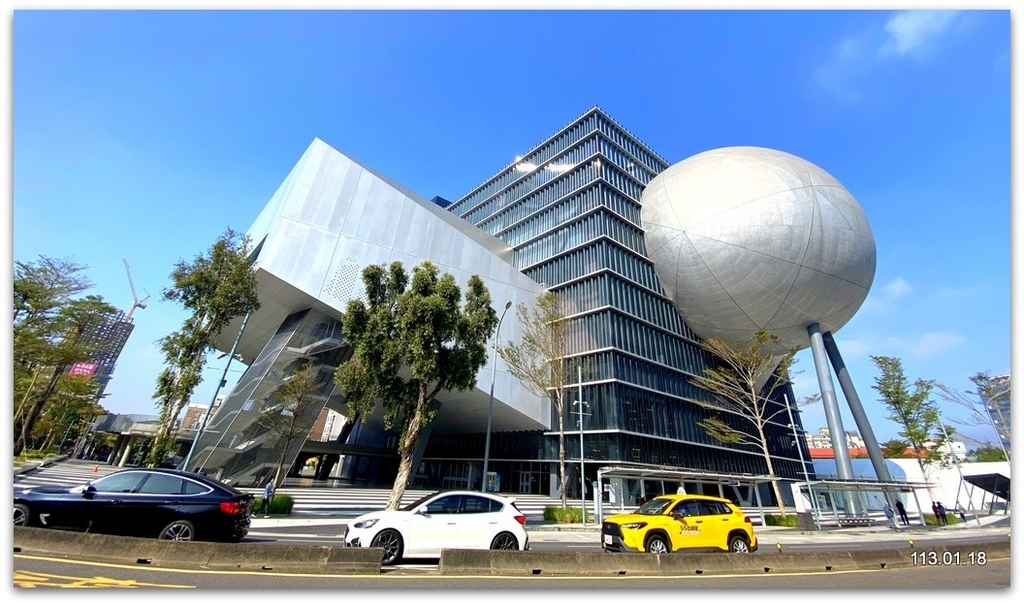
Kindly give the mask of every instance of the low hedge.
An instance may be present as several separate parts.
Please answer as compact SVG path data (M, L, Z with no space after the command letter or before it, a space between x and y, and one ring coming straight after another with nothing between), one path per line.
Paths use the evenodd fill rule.
M796 515L785 515L765 514L764 517L765 524L768 526L791 527L800 527L800 518Z
M924 516L926 525L933 525L937 526L941 524L937 516L933 514L926 513ZM956 524L961 522L958 515L954 513L950 513L952 514L947 514L946 518L949 525Z
M582 509L578 507L561 507L549 506L544 508L543 516L544 520L557 523L582 523Z
M292 497L286 494L275 494L271 499L269 509L269 514L279 514L286 515L291 514L294 503ZM255 515L258 511L262 514L263 497L257 497L254 502L252 510Z

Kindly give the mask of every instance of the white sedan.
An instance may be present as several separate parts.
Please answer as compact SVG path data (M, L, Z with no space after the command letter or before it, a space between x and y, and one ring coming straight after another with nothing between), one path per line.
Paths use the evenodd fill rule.
M516 507L514 498L495 494L470 491L443 491L428 495L398 510L385 510L364 514L352 520L348 525L344 539L347 547L380 547L384 549L382 564L392 564L403 558L439 558L442 549L527 550L529 546L525 515Z

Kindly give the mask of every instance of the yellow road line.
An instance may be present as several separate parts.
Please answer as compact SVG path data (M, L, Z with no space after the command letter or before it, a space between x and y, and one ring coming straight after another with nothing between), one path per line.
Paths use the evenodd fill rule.
M13 576L14 586L20 588L52 587L69 588L194 588L196 586L146 583L140 582L133 579L122 580L100 576L88 577L81 577L56 574L48 574L33 572L15 571Z

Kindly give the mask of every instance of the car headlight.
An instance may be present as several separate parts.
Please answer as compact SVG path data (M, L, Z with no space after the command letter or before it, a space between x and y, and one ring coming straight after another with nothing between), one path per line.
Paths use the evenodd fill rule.
M630 523L622 525L622 527L633 530L643 528L648 524L645 522L633 522L635 523Z
M378 518L372 518L365 520L359 521L353 524L354 528L362 529L369 528L373 527L379 520Z

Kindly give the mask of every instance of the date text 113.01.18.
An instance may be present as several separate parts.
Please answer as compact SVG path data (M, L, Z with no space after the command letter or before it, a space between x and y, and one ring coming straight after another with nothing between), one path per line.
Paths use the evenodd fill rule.
M982 566L987 563L987 557L985 551L944 551L916 550L911 552L910 556L913 565L918 566L950 566L961 565Z

